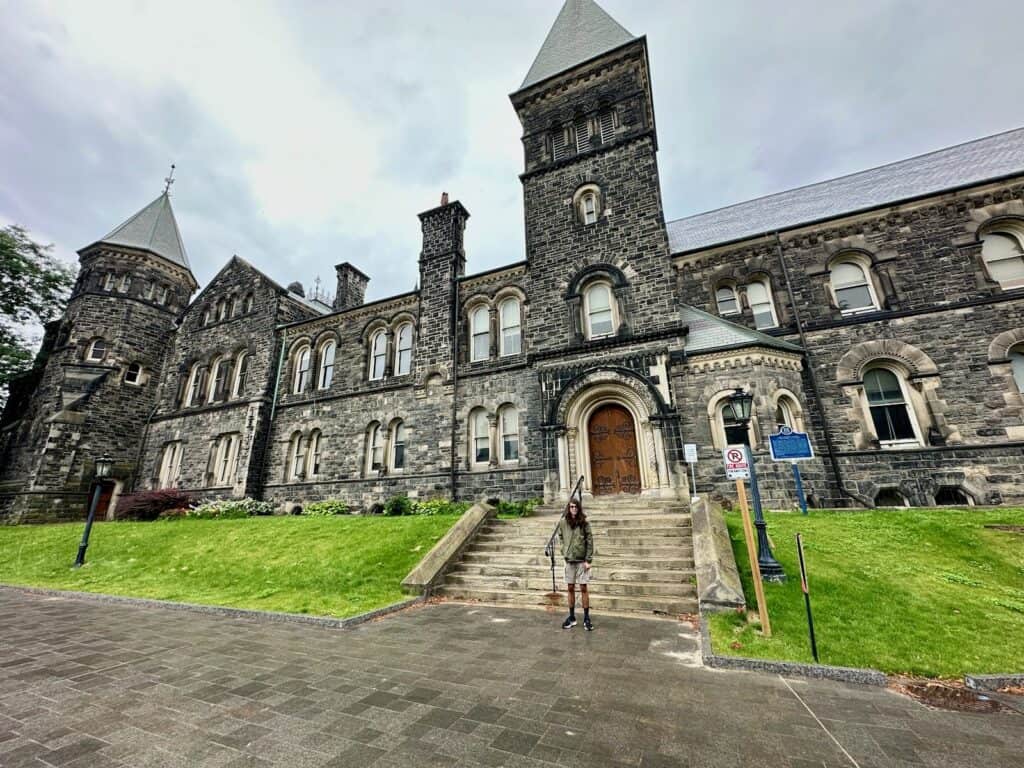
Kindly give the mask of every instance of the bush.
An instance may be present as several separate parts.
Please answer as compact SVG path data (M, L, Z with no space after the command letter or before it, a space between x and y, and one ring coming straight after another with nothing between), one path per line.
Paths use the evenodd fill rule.
M194 498L187 492L175 489L162 489L131 494L121 497L117 507L118 518L141 521L152 521L172 510L188 509L194 502Z
M261 516L273 514L275 507L269 502L258 501L250 498L243 499L231 499L206 502L187 512L188 517L203 519L235 519L253 516Z
M385 504L384 510L386 515L391 516L402 516L412 514L412 503L410 499L402 494L391 498Z
M322 516L345 515L349 513L349 508L347 504L340 500L326 500L308 504L304 509L304 515L309 516Z
M462 514L472 505L468 502L455 502L441 498L435 498L437 499L419 500L412 502L412 507L411 514L428 516L439 515Z
M507 517L525 517L532 516L537 506L541 504L543 500L538 498L512 502L510 501L499 501L497 505L497 511L499 515Z

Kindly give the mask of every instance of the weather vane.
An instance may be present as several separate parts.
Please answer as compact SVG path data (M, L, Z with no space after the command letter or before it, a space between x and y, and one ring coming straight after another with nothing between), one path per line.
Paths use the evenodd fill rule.
M174 177L175 164L172 163L170 167L170 172L169 176L164 179L165 183L165 187L164 192L165 195L169 194L170 187L174 182Z

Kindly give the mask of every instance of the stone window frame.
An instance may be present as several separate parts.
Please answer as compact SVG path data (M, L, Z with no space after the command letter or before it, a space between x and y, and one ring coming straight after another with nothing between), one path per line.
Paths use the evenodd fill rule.
M548 133L547 141L551 162L558 162L573 156L572 148L575 142L575 136L573 135L570 127L564 123L554 123Z
M141 363L137 361L132 361L125 369L123 377L124 382L132 386L140 387L145 383L144 378L145 369ZM134 368L134 376L132 374Z
M1024 353L1024 325L999 333L989 345L987 357L990 374L996 379L1004 401L1012 413L1017 415L1019 421L1024 421L1024 382L1017 381L1013 365L1012 353ZM1019 425L1013 425L1007 429L1023 435L1024 431Z
M215 317L217 322L225 321L229 317L228 313L229 305L227 297L223 297L216 302L216 313Z
M465 308L467 339L467 358L470 363L483 362L491 359L494 345L494 340L491 325L492 302L486 297L476 296L467 301ZM477 356L476 338L486 336L487 346L487 354L482 356ZM475 319L483 317L484 331L478 331L474 325Z
M121 293L127 293L131 287L132 281L131 273L125 272L120 277L117 290Z
M492 303L494 310L497 329L497 335L496 344L498 357L505 358L523 354L525 350L525 342L524 337L526 296L518 287L506 286L497 292ZM506 352L505 348L503 307L513 301L517 303L519 338L519 350L515 352Z
M506 466L519 464L522 455L521 446L521 411L514 403L506 402L500 405L496 411L497 427L497 444L498 462ZM506 452L506 442L505 415L511 412L515 415L516 423L515 435L516 441L516 456L509 458Z
M159 293L158 301L161 305L165 305L168 303L169 293L169 288L165 285L161 285Z
M239 449L241 442L241 434L237 432L219 434L212 446L213 454L211 458L213 463L210 482L216 487L226 487L234 484L234 478L237 474L237 466Z
M339 343L337 337L332 333L317 342L315 389L319 391L330 389L334 381L337 353ZM329 363L328 361L327 352L330 347L331 353ZM329 379L325 381L329 371Z
M715 302L716 310L719 316L726 317L739 316L742 312L742 307L736 282L732 280L724 280L717 283L714 290ZM719 295L724 291L728 291L736 308L730 311L726 311L722 309L722 297Z
M713 446L716 450L724 450L728 444L726 436L723 411L738 386L749 392L756 391L748 381L732 387L721 390L712 395L708 402L707 411ZM755 400L751 412L751 417L747 427L748 444L753 452L761 446L761 435L760 420L758 414L760 397L755 393Z
M409 311L399 311L390 321L388 325L389 347L386 358L386 374L393 377L403 377L411 375L413 371L414 356L416 340L416 317ZM404 351L408 351L408 370L404 372L399 372L401 355ZM401 336L404 328L408 328L408 347L403 349Z
M918 393L910 384L911 373L905 365L893 360L881 358L867 362L862 368L858 390L859 400L864 419L864 424L872 440L883 450L917 449L927 445L926 437L929 424L927 417L927 407L921 400ZM875 428L864 380L865 375L872 370L886 370L894 375L900 387L902 397L915 438L882 441Z
M208 405L227 398L230 388L230 384L233 379L233 371L232 356L225 354L219 354L213 358L209 368L211 374L207 383L207 390L205 400ZM218 387L218 378L220 367L227 364L221 386Z
M592 181L578 187L572 196L572 206L575 213L576 221L583 226L591 226L597 224L605 214L603 192L600 186ZM593 221L588 220L588 208L586 204L589 199L593 203Z
M396 418L391 421L388 431L388 449L387 464L389 471L400 473L405 471L408 460L408 428L403 418ZM401 465L398 464L399 445L401 447L402 461Z
M107 291L113 291L114 289L116 277L114 271L108 271L104 274L100 289Z
M320 477L322 468L322 431L318 428L314 428L310 432L306 441L306 445L304 461L304 477L307 479Z
M295 430L291 435L286 446L287 452L285 459L285 465L284 482L294 482L303 480L305 470L304 466L305 460L305 454L303 448L303 433L299 430Z
M109 346L105 338L101 336L97 336L90 340L86 346L85 353L83 358L85 362L98 363L103 363L110 353ZM97 349L97 345L102 345L98 358L96 355Z
M766 274L755 274L743 287L746 298L746 302L750 309L754 320L755 329L760 330L765 330L779 327L779 314L775 302L775 298L770 275ZM754 303L751 298L750 293L750 288L755 285L761 287L765 292L766 300L771 316L771 325L757 326L757 315L754 310Z
M777 430L780 425L777 416L780 407L788 412L789 420L785 423L793 430L799 432L806 432L804 411L798 396L791 390L780 387L773 392L770 399L773 418L772 422Z
M230 398L235 398L244 397L245 393L245 389L248 382L248 372L250 355L248 349L242 349L235 354L230 393Z
M629 318L628 301L630 284L621 269L611 263L599 262L587 266L579 271L572 279L564 296L569 314L570 325L575 343L625 337L629 335ZM610 334L593 337L590 333L588 290L598 282L607 283L610 290L613 330Z
M479 405L471 408L468 413L467 420L467 428L468 445L467 462L469 469L477 471L484 470L496 465L496 453L494 449L494 435L496 424L496 416L485 407ZM486 440L487 452L487 458L483 460L478 460L478 444L479 440ZM481 427L485 430L482 435L478 433Z
M882 307L879 297L880 293L875 279L874 268L874 262L870 254L861 250L848 249L839 252L832 256L827 263L826 270L828 276L827 288L831 302L840 312L843 317L881 311ZM833 269L842 264L852 264L861 270L872 302L872 305L851 309L842 309L836 291L832 275Z
M152 279L146 281L146 286L143 295L146 300L152 301L154 298L156 290L156 281Z
M388 340L388 328L381 323L373 326L367 335L366 347L367 351L366 375L368 381L383 381L387 376ZM380 359L380 370L378 375L376 371L376 361Z
M184 393L184 407L194 407L202 405L202 374L204 367L201 361L196 361L191 365Z
M1005 283L994 277L989 267L989 262L985 259L984 252L985 238L992 235L997 235L1010 238L1016 241L1017 245L1021 252L1020 260L1024 265L1024 219L1016 216L1001 216L988 221L978 229L976 235L979 246L978 253L978 261L987 279L994 284L999 285L1002 290L1011 290L1024 287L1024 277L1012 280Z
M385 429L382 420L374 420L369 423L365 431L364 440L364 475L370 477L384 473L387 465L387 458L385 434ZM380 451L379 460L375 460L375 452Z
M298 340L293 344L292 351L289 357L290 363L289 394L298 395L307 391L313 380L313 359L312 344L308 338L303 338ZM306 361L305 367L301 367L301 361L304 354Z
M585 338L589 341L613 338L617 335L620 324L620 313L615 293L614 286L611 281L605 278L594 278L586 283L582 290L582 304ZM594 334L592 326L591 297L596 290L603 287L607 293L612 329L608 333Z
M183 453L183 444L181 440L172 440L164 443L161 449L156 482L156 489L175 488L180 478L180 471Z
M254 291L249 291L245 296L243 302L243 313L247 314L252 312L254 307Z

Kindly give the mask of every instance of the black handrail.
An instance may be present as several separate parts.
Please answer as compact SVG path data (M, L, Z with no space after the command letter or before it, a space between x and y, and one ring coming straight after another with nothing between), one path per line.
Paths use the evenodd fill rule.
M544 552L546 557L550 558L552 585L552 593L557 592L555 577L555 541L557 537L559 526L561 522L568 510L569 505L575 500L581 503L582 501L581 487L584 480L584 476L580 476L568 500L561 516L547 542Z

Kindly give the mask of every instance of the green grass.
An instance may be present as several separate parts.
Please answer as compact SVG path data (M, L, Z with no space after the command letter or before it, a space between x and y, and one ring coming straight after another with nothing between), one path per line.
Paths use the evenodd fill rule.
M265 517L230 520L177 519L143 523L101 523L93 527L85 567L71 570L83 528L82 524L33 525L0 527L0 582L235 607L341 617L351 616L404 599L399 583L457 519L457 515L399 517Z
M794 533L802 532L820 662L826 664L876 668L886 672L950 678L972 673L1024 672L1024 535L984 528L986 524L1024 525L1024 509L812 511L808 518L796 513L767 513L768 530L776 556L790 578L785 585L764 584L773 636L767 639L738 613L713 615L709 622L715 653L806 662L811 661L803 596L800 585ZM739 513L726 515L749 606L754 609L755 600Z

